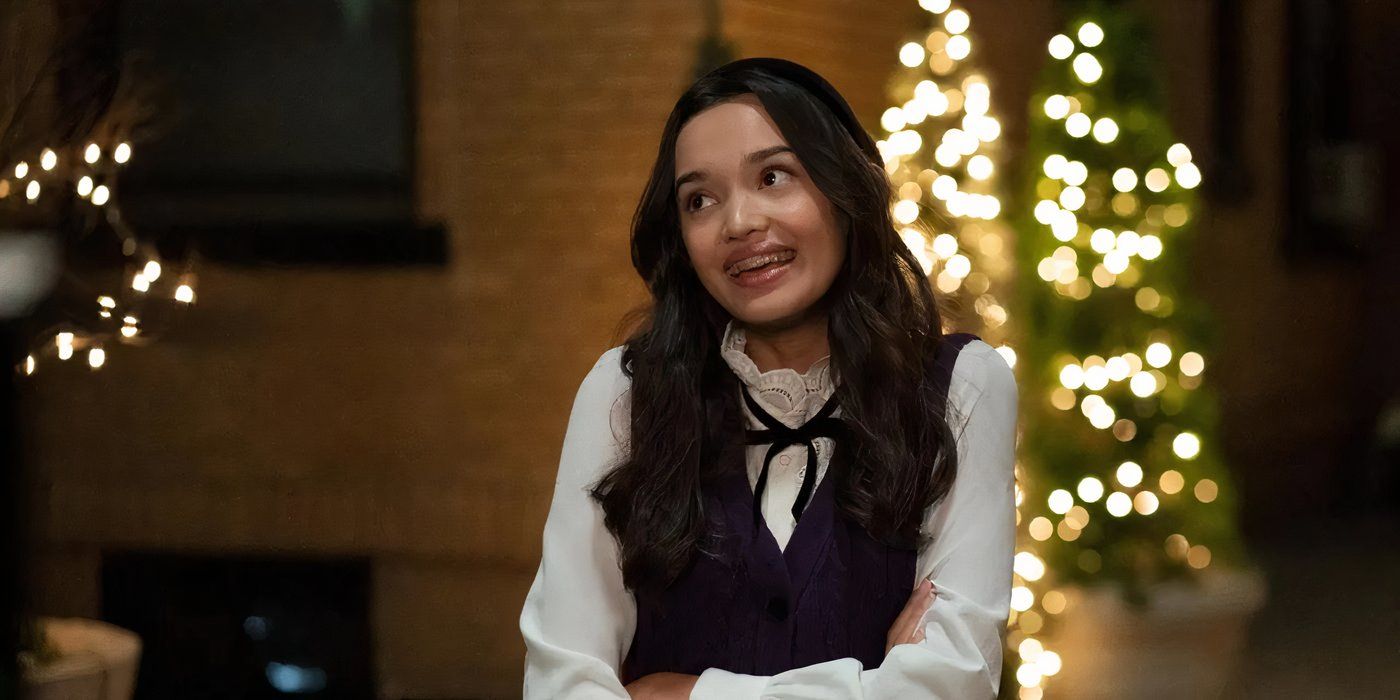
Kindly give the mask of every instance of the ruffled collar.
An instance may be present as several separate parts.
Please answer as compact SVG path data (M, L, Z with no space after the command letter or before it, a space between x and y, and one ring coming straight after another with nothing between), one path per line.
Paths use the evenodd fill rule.
M808 416L817 412L835 390L831 377L830 354L824 356L813 363L805 374L791 368L776 368L762 373L745 351L746 331L732 319L726 325L721 343L721 356L759 402L784 424L794 428L800 426ZM757 420L750 415L751 422Z

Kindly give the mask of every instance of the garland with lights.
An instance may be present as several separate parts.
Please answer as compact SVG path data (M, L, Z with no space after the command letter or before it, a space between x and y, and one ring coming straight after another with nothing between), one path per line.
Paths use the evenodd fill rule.
M1169 580L1196 580L1210 565L1245 563L1229 474L1216 446L1217 408L1203 375L1214 337L1208 311L1191 295L1190 251L1195 189L1203 179L1188 146L1175 141L1165 117L1157 64L1142 20L1121 3L1077 3L1069 31L1048 41L1050 58L1032 100L1026 190L1030 206L1019 227L1018 263L1023 441L1020 454L1030 487L1017 493L1021 545L1016 556L1011 614L1018 627L1007 636L1021 698L1039 698L1047 678L1059 671L1060 659L1042 639L1071 604L1059 586L1112 586L1134 607L1149 604L1151 586Z
M149 320L194 303L197 254L192 251L173 273L152 242L144 239L124 221L118 198L120 174L133 156L132 139L150 125L150 90L138 88L130 64L118 72L113 89L106 93L96 87L72 103L42 105L69 114L53 123L35 112L36 96L58 94L51 87L66 62L79 63L81 30L55 41L52 53L0 104L0 165L0 235L37 234L54 238L64 268L59 287L26 319L32 341L26 357L14 370L25 376L36 374L44 357L66 362L81 351L93 371L106 365L108 348L115 344L140 346L158 335ZM119 250L119 260L101 259L74 266L74 259L95 251L102 255ZM83 78L96 86L102 86L106 75ZM103 246L96 238L105 238L116 245Z

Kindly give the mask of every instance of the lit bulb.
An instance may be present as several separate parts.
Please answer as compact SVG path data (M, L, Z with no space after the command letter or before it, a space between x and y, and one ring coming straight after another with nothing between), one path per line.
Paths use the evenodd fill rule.
M1080 53L1073 61L1073 70L1080 81L1086 84L1092 84L1098 81L1102 75L1103 70L1101 65L1097 59L1091 54L1087 53Z
M1165 190L1170 184L1170 178L1164 169L1160 168L1152 168L1146 175L1144 179L1146 185L1149 190L1155 193L1159 193Z
M1044 651L1033 662L1040 673L1045 676L1052 676L1057 674L1062 668L1062 661L1060 656L1054 651Z
M1134 508L1140 515L1150 515L1158 509L1159 504L1159 500L1155 493L1148 491L1140 491L1135 495L1133 500Z
M1048 44L1048 48L1051 55L1056 59L1062 60L1067 58L1073 53L1074 47L1073 40L1063 34L1058 34L1051 38Z
M1134 375L1130 381L1130 388L1133 394L1141 398L1146 398L1156 391L1157 385L1155 377L1151 374L1147 372L1139 372Z
M1085 477L1078 483L1077 492L1081 500L1091 503L1096 502L1103 496L1104 490L1103 482L1094 477Z
M1132 509L1132 499L1128 494L1116 491L1109 495L1105 502L1106 508L1110 514L1116 517L1122 517L1128 514Z
M72 343L74 336L72 332L59 332L56 337L57 353L60 360L67 360L72 357L74 349Z
M1002 357L1009 367L1012 368L1016 367L1017 356L1013 348L1006 345L1002 345L996 348L996 350Z
M1070 113L1071 105L1067 97L1059 94L1048 96L1044 104L1044 110L1047 116L1056 120L1066 117Z
M1058 240L1067 242L1073 239L1077 232L1078 220L1073 212L1061 209L1057 211L1051 224L1052 230L1052 235Z
M894 132L903 129L907 123L904 116L903 110L897 107L891 107L882 114L881 121L882 127L888 132Z
M907 67L913 68L922 64L924 60L925 54L924 48L919 44L914 42L910 42L903 45L899 54L901 62Z
M1194 163L1188 162L1181 165L1176 168L1176 180L1184 189L1192 189L1199 185L1201 181L1201 174L1199 169Z
M1068 186L1060 194L1059 201L1064 210L1075 211L1081 208L1085 202L1085 193L1081 188L1074 186Z
M1162 253L1162 244L1160 238L1153 234L1142 235L1139 245L1139 256L1146 260L1152 260L1157 258Z
M894 205L892 214L894 219L902 224L910 224L918 218L919 211L919 207L916 202L909 200L901 200Z
M970 39L965 35L957 35L950 38L946 46L945 50L948 56L955 60L960 60L964 59L970 54L971 46Z
M1193 492L1197 499L1204 503L1209 503L1214 501L1218 495L1218 486L1212 479L1201 479L1194 488Z
M1168 470L1163 473L1159 479L1159 486L1164 493L1171 494L1177 493L1184 487L1184 479L1180 472L1173 470Z
M1091 249L1098 253L1103 254L1112 250L1115 244L1116 238L1111 229L1101 228L1096 230L1091 234L1090 243Z
M1043 577L1045 572L1045 563L1032 553L1027 551L1022 551L1015 554L1013 560L1013 571L1027 581L1036 581Z
M931 188L931 191L937 199L946 200L958 191L957 182L953 177L946 175L940 175L934 182Z
M945 266L945 271L950 275L957 279L963 279L971 272L971 264L969 259L965 255L957 254L949 258Z
M1198 375L1204 370L1204 360L1201 354L1193 351L1182 355L1180 359L1180 366L1181 370L1184 375L1193 377Z
M1099 119L1094 125L1093 131L1094 139L1101 143L1109 143L1115 140L1119 133L1119 128L1115 121L1107 117Z
M1089 116L1081 112L1070 115L1066 120L1065 123L1067 133L1075 138L1079 138L1088 134L1092 127L1092 121ZM1164 170L1162 175L1166 176Z
M1087 47L1091 47L1098 46L1102 41L1104 37L1104 33L1101 27L1093 22L1087 22L1077 31L1077 36L1081 44Z
M944 22L945 28L952 34L961 34L969 29L970 23L970 18L967 12L961 9L951 10L945 17Z
M1081 186L1086 182L1088 175L1087 167L1082 161L1069 161L1064 168L1063 178L1066 184L1074 186Z
M1137 183L1137 176L1135 172L1129 168L1124 167L1115 171L1112 180L1114 188L1120 192L1128 192L1134 189Z
M1184 164L1191 161L1191 153L1189 147L1181 143L1176 143L1168 149L1167 156L1168 162L1175 167L1179 167Z
M1072 390L1080 388L1084 383L1084 372L1081 366L1075 363L1068 363L1062 369L1059 376L1061 384L1066 388Z
M1117 469L1115 473L1116 480L1125 487L1134 487L1141 483L1143 476L1143 470L1141 466L1135 462L1129 461L1124 461Z
M1200 440L1195 434L1188 432L1182 432L1175 437L1172 444L1173 451L1179 458L1188 460L1193 459L1199 454L1200 448Z
M992 176L994 169L994 165L990 158L985 155L979 154L970 159L967 168L969 175L978 180L987 180Z
M1030 589L1024 586L1017 586L1012 589L1010 603L1010 607L1019 612L1023 612L1029 609L1033 605L1034 599L1034 595Z
M1104 255L1103 263L1106 269L1114 275L1122 274L1128 268L1129 262L1128 255L1122 250L1115 249L1110 251Z
M1170 347L1161 342L1154 342L1148 346L1145 352L1146 359L1149 364L1154 367L1159 368L1163 367L1170 362L1172 355Z
M1018 684L1025 688L1038 688L1043 680L1043 676L1037 666L1032 663L1023 663L1016 669L1015 676Z

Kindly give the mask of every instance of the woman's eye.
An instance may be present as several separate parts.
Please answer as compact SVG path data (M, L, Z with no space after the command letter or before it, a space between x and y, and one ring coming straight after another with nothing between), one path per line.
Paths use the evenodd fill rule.
M777 184L782 181L782 178L788 178L792 177L791 173L779 168L771 168L765 170L762 176L763 184L767 186L772 186ZM697 193L689 196L685 203L685 211L689 212L693 212L703 208L703 201L707 196ZM770 181L769 176L773 176L774 180Z

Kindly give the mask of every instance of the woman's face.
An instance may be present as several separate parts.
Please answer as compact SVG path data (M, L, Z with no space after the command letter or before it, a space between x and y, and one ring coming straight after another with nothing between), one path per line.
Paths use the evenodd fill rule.
M787 326L801 321L832 285L846 254L846 241L833 206L810 178L755 95L745 94L709 108L690 119L679 133L675 151L677 180L676 200L684 243L697 276L714 299L744 325ZM736 271L764 261L767 266L735 275Z

